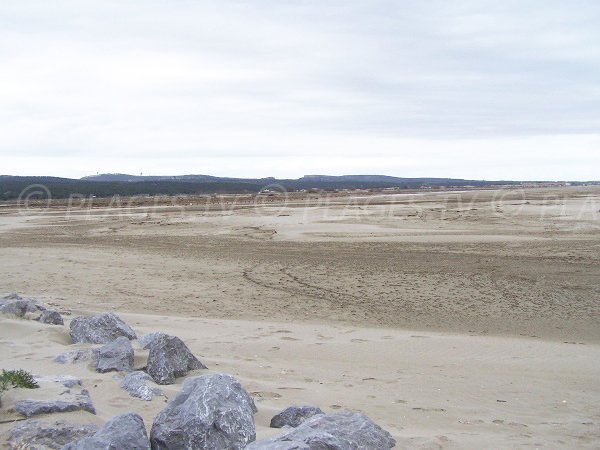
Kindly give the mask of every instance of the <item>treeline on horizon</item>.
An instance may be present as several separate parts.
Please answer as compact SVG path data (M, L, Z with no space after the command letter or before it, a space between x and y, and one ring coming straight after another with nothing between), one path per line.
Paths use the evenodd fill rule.
M329 191L344 189L411 188L443 186L449 187L474 186L480 187L511 184L518 184L518 182L504 181L489 181L442 179L400 179L364 180L348 179L341 177L304 177L296 180L258 179L243 179L220 180L216 178L204 181L160 180L128 181L98 181L86 179L73 179L53 177L0 176L0 200L15 200L35 191L34 185L42 185L46 189L40 198L47 198L46 188L51 198L62 199L77 195L87 197L139 196L211 194L232 194L257 193L267 188L275 189L280 188L289 191L296 191L304 189L319 189ZM44 189L39 186L38 191Z

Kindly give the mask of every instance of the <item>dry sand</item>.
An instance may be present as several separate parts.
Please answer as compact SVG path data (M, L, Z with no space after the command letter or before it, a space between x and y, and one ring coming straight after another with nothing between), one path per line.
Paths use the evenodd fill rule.
M588 188L360 196L271 198L240 202L227 196L207 205L204 198L185 198L175 206L67 209L56 205L46 210L6 207L0 208L0 291L17 291L76 314L115 310L140 334L159 330L180 336L211 370L233 373L255 397L259 411L256 417L259 439L274 433L267 425L274 412L294 403L314 404L329 412L341 408L361 410L394 435L400 448L599 448L600 438L600 188ZM24 368L40 374L68 374L82 376L98 410L98 416L65 414L100 423L125 409L140 412L149 427L165 400L146 402L128 397L111 374L95 374L86 365L60 366L51 359L70 345L66 328L46 326L30 321L0 318L0 352L3 368ZM13 396L26 395L17 391L4 395L6 405ZM178 385L165 389L170 397L177 391Z

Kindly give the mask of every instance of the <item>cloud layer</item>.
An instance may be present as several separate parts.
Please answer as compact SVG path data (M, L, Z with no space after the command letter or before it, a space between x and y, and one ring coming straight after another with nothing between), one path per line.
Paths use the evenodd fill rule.
M0 3L0 173L78 176L97 172L198 173L239 176L297 176L307 173L381 173L400 176L455 176L468 178L597 179L600 157L600 4L595 1L338 1L189 1L185 0L103 1L58 0L54 2L23 0Z

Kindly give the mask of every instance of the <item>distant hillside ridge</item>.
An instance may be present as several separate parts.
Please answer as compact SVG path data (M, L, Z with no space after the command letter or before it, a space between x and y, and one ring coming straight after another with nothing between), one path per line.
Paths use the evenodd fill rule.
M260 178L244 178L222 177L198 174L199 175L171 175L167 176L155 175L149 176L124 174L116 173L114 174L101 174L83 177L82 180L105 182L110 182L119 181L123 182L146 181L188 181L192 182L203 181L218 181L255 183L259 182L276 183L294 183L298 184L315 183L343 183L347 182L388 184L395 185L405 183L429 183L438 184L456 183L460 184L473 183L488 183L484 180L472 180L445 178L432 178L428 177L410 178L405 178L386 175L342 175L338 176L326 175L306 175L297 179L277 179L272 177ZM489 183L499 183L493 181Z
M266 178L254 179L244 178L222 177L198 174L188 175L149 175L151 176L123 174L116 173L114 174L101 174L82 177L81 180L104 182L127 182L150 181L173 181L196 182L234 181L237 182L250 182L250 183L275 180L273 177Z
M322 175L306 175L298 179L252 178L217 177L208 175L143 176L116 173L94 175L76 179L53 177L41 177L0 175L0 201L22 199L36 191L38 197L65 198L72 196L96 197L133 196L224 194L245 194L258 193L267 188L294 191L315 189L328 191L341 190L399 188L410 189L443 187L450 188L473 187L488 187L512 185L519 185L526 182L516 181L496 181L425 177L421 178L405 178L383 175L344 175L340 176ZM34 190L33 185L43 185L43 189Z

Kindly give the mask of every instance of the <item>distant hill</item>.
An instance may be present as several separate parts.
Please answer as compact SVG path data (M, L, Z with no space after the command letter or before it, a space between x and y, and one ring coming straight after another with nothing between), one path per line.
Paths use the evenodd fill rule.
M34 184L44 185L48 190L52 198L67 198L72 195L107 197L111 196L200 194L219 193L255 193L269 187L278 186L286 190L319 189L326 190L345 189L414 188L430 186L460 187L469 186L485 187L521 183L513 181L494 181L441 178L404 178L381 175L345 175L341 176L319 175L307 175L297 179L255 178L235 178L204 175L154 176L140 176L125 174L101 174L76 179L49 177L0 176L0 200L19 199L25 189Z
M349 182L376 183L391 184L414 183L452 184L477 183L486 182L479 180L471 180L444 178L404 178L382 175L344 175L340 176L320 175L306 175L298 181L309 182Z
M40 197L47 197L48 193L53 198L68 198L73 195L83 196L110 197L117 195L125 196L146 195L171 195L194 194L229 193L252 193L259 192L262 188L261 184L226 182L195 182L160 180L152 181L92 181L85 179L73 179L49 177L0 176L0 200L13 200L35 191L40 191L40 188L30 188L34 185L43 185L47 191L42 193Z
M123 174L101 174L84 177L81 180L106 182L172 181L195 182L235 182L256 184L257 183L280 183L289 185L319 187L319 184L329 184L334 183L359 185L363 184L383 186L392 185L401 185L405 183L413 183L439 185L453 184L457 185L489 183L499 183L479 180L471 180L444 178L405 178L383 175L344 175L340 176L322 175L306 175L298 179L276 179L272 177L264 178L242 178L220 177L205 175L150 176Z

